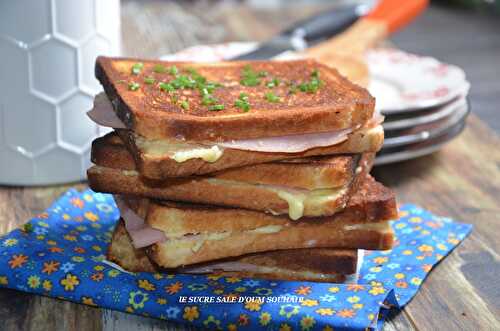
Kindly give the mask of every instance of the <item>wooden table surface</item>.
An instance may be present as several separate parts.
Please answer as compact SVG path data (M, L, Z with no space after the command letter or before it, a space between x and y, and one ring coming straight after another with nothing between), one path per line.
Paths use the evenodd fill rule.
M414 299L402 312L391 317L385 325L384 330L500 330L500 239L500 205L500 139L486 123L499 127L499 113L482 112L479 106L494 107L487 101L498 102L499 78L493 76L500 66L492 67L490 71L484 70L486 64L481 62L479 71L473 73L473 90L476 79L480 88L472 98L472 107L483 119L471 114L465 133L438 153L412 161L377 168L374 172L378 179L395 190L399 201L416 203L440 215L450 216L460 221L474 224L473 234L432 272ZM135 56L157 56L199 43L211 43L232 40L262 40L272 35L295 19L303 17L321 9L322 5L294 5L278 11L274 9L256 10L234 2L215 3L210 1L177 3L152 1L140 2L122 1L124 53ZM0 330L179 330L184 329L167 322L75 304L59 300L4 289L0 291ZM85 188L83 184L40 188L14 188L0 187L0 234L11 230L46 208L60 194L70 187ZM430 17L455 17L440 8L432 8L424 17L409 27L409 37L420 41L418 51L425 54L425 38L414 31L429 31ZM404 38L404 32L396 36L396 44L413 46L411 41ZM491 88L478 82L485 77L490 80ZM446 61L447 55L440 47L441 59ZM428 25L419 27L421 21Z

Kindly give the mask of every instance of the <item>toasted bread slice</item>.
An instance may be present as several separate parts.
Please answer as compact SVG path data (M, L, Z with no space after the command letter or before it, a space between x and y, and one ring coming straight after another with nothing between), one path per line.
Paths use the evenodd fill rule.
M175 179L151 183L140 178L137 172L94 166L87 171L90 188L97 192L133 195L158 199L233 207L262 211L278 215L287 214L293 219L298 219L302 217L326 216L334 214L345 207L350 195L357 187L355 181L337 188L313 190L303 190L271 185L249 184L244 182L207 178L189 178Z
M210 147L187 143L172 145L163 141L152 142L142 139L137 140L137 134L128 130L116 130L135 159L138 171L145 177L153 179L162 179L170 177L182 177L207 174L227 169L280 160L302 158L311 156L368 153L375 153L383 146L384 132L382 126L361 128L349 134L346 141L332 146L314 148L298 153L278 153L260 152L227 148L219 148L216 160L212 162L208 162L198 157L179 162L174 159L177 151L186 152L200 150L210 152L214 151Z
M149 257L159 265L165 268L171 268L231 257L272 250L308 248L339 248L383 250L392 248L394 234L388 222L361 224L348 223L338 216L334 216L332 220L313 222L293 222L274 224L271 219L265 219L272 216L261 216L267 224L236 231L227 229L214 232L191 235L187 234L174 237L175 233L166 230L165 235L170 239L163 242L153 244L147 250ZM251 223L244 213L239 211L234 213L222 215L211 212L203 212L205 216L202 221L206 221L207 217L217 217L223 223L233 222L237 216L247 223ZM186 210L170 209L171 214L165 216L178 219L184 217L193 218L192 213L182 214ZM152 222L151 226L156 229L161 229L165 231L165 226Z
M90 187L95 191L118 194L133 195L149 198L209 204L231 207L237 207L268 212L275 214L288 214L293 220L304 216L308 217L332 215L344 208L352 192L356 190L359 182L371 168L373 161L373 155L362 155L360 160L353 166L342 171L351 173L345 176L349 180L340 187L325 188L310 190L287 187L286 174L292 176L298 163L283 163L278 166L285 171L282 175L283 180L275 185L249 183L244 180L231 180L216 176L210 177L174 178L161 181L152 181L141 178L136 171L97 166L90 168L87 173ZM103 164L114 166L119 166L124 158L123 164L132 166L133 162L127 161L126 154L121 156L112 151L119 149L116 145L92 154L101 155L106 154ZM251 174L251 171L244 170L243 174ZM344 163L332 160L332 164ZM230 178L237 178L233 172ZM264 163L258 168L266 168ZM260 181L266 180L264 175ZM304 173L305 178L310 177Z
M338 155L334 156L321 156L277 161L226 170L210 174L211 178L237 181L252 184L277 185L309 190L333 188L348 184L352 180L355 170L358 166L360 155ZM92 161L98 166L128 171L127 174L133 174L129 171L137 169L132 155L128 152L120 138L113 132L96 139L92 144ZM170 178L163 181L153 181L155 187L169 186ZM371 163L373 156L365 156L366 162ZM126 192L114 192L109 187L111 193L128 193Z
M169 272L205 274L216 274L222 276L251 277L259 278L306 281L342 282L346 275L355 274L357 265L357 250L311 248L313 249L304 249L272 251L248 255L233 259L212 262L182 269L168 270ZM107 259L117 264L126 270L133 272L158 272L165 271L148 258L145 249L135 249L121 219L115 229L107 254Z
M148 225L154 229L162 231L168 240L154 244L149 249L149 256L162 267L169 268L247 254L271 250L306 248L343 248L388 249L392 246L393 236L392 229L385 221L397 218L397 210L393 192L368 177L350 200L347 208L333 216L292 221L286 216L277 216L241 209L226 209L199 205L175 203L162 203L151 201L146 218Z
M123 58L99 57L96 62L95 73L97 78L101 83L118 116L129 129L146 138L153 139L176 138L180 137L193 142L209 141L213 142L239 139L256 138L331 131L360 126L373 116L374 98L363 88L352 83L342 76L334 69L309 59L290 61L225 62L213 64L170 62ZM221 87L214 89L211 95L224 108L217 111L210 111L210 104L203 105L201 92L196 88L181 88L167 92L162 91L157 84L171 82L180 75L189 80L196 80L192 70L196 70L196 74L211 82L221 83ZM290 93L290 87L309 82L313 74L319 75L321 83L319 88L311 93L303 92L299 89L295 93ZM250 108L246 113L234 104L242 92L248 95ZM265 73L265 77L255 77L252 84L245 84L245 70L254 73ZM267 83L272 82L273 78L278 78L278 86L270 88ZM265 95L270 92L280 100L269 101ZM176 70L161 70L157 68L172 68L174 65ZM182 107L182 102L187 102L188 106ZM150 78L150 84L143 82ZM130 88L132 82L138 85ZM172 100L172 93L177 96Z

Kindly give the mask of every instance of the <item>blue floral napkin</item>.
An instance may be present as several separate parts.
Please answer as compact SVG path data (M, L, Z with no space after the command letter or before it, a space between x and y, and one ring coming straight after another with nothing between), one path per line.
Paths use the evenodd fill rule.
M376 330L380 328L388 311L393 308L401 308L411 300L432 268L466 237L471 230L471 225L456 223L449 219L436 216L416 206L408 204L401 207L400 219L391 223L397 235L396 247L390 251L366 251L357 284L342 284L278 281L213 276L123 272L103 262L112 231L119 215L111 195L96 193L90 190L80 192L69 190L45 212L32 219L22 230L15 230L0 238L0 286L64 299L80 303L189 324L208 329L248 330L260 328L275 330Z

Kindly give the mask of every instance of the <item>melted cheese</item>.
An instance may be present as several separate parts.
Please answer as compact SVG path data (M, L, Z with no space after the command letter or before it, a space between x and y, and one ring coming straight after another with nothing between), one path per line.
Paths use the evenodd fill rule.
M181 163L186 161L190 159L199 158L203 159L204 161L212 163L215 162L222 156L223 152L218 146L213 146L210 148L198 148L194 149L175 152L171 157L173 159L177 162Z
M288 204L289 212L289 216L292 220L296 220L302 217L304 212L304 202L306 198L306 195L302 193L292 193L288 191L282 190L274 190L278 195L281 199L285 200Z
M305 206L311 209L321 209L327 202L335 200L347 192L347 187L340 187L342 188L312 190L303 192L301 191L288 190L279 188L269 188L273 191L282 199L288 203L288 209L289 216L293 221L303 217Z
M244 231L248 233L267 234L276 233L280 231L283 227L279 225L270 225L266 226L260 227L252 230Z
M181 163L191 159L200 158L207 162L215 162L223 155L223 149L216 145L211 147L198 144L186 143L179 140L150 140L135 134L135 142L138 148L143 152L152 156L163 156L168 155L177 162Z
M345 186L337 188L327 189L307 190L289 189L280 186L261 184L251 184L229 180L218 179L212 178L208 178L207 181L220 185L254 186L269 190L277 194L279 198L287 202L288 206L288 212L289 216L293 221L303 217L305 208L318 211L320 215L324 205L330 201L334 201L347 192L348 187ZM277 216L280 213L276 211L268 211Z
M375 223L368 223L360 224L346 225L342 228L347 231L358 230L368 230L381 231L385 231L389 229L389 226L387 222L377 222Z
M197 252L203 245L207 241L215 241L224 239L229 237L234 233L230 231L213 233L203 234L197 234L192 236L196 238L194 240L195 242L191 249L193 252ZM282 226L276 225L270 225L266 226L260 227L250 230L242 231L246 233L267 234L276 233L282 230ZM187 237L178 237L175 239L170 239L168 244L178 245L181 241L192 240L194 239Z

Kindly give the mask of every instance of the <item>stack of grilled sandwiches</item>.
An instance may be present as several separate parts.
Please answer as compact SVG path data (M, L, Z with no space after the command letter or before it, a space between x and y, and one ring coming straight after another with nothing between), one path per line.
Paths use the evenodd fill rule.
M112 132L92 143L92 166L88 171L89 184L94 191L113 193L121 215L110 244L108 259L130 272L167 270L171 272L202 274L212 273L242 277L339 282L356 271L358 249L383 250L391 248L394 238L388 221L397 217L395 194L369 176L375 154L383 144L382 117L374 112L374 99L365 89L350 82L335 70L312 60L241 62L227 62L208 64L99 57L96 63L96 76L105 91L95 97L94 108L87 114L98 124L113 128Z

